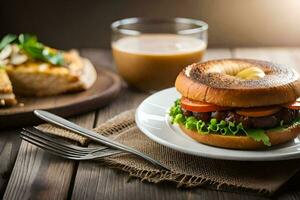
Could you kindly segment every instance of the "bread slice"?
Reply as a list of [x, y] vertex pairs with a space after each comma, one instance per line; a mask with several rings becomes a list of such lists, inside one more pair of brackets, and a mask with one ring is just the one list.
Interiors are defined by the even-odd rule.
[[[286, 103], [293, 102], [300, 96], [300, 82], [298, 74], [293, 70], [287, 67], [264, 61], [245, 59], [223, 59], [221, 60], [213, 60], [201, 63], [196, 63], [189, 66], [182, 71], [178, 76], [175, 83], [176, 89], [185, 97], [195, 100], [214, 104], [219, 106], [230, 107], [253, 107], [284, 104]], [[232, 68], [232, 66], [235, 66], [236, 71], [253, 66], [261, 68], [266, 74], [266, 76], [260, 79], [254, 80], [244, 80], [234, 76], [234, 73], [230, 73], [226, 74], [225, 71]]]
[[[213, 133], [206, 134], [202, 134], [195, 131], [190, 130], [186, 128], [182, 125], [180, 125], [181, 130], [186, 134], [195, 140], [201, 143], [207, 144], [213, 146], [234, 149], [243, 149], [241, 150], [260, 149], [266, 148], [268, 147], [262, 143], [264, 142], [258, 142], [247, 136], [226, 136], [219, 134], [211, 134]], [[292, 140], [299, 135], [300, 127], [300, 123], [296, 123], [289, 127], [282, 130], [267, 130], [266, 133], [270, 140], [271, 146], [282, 144]]]
[[91, 87], [96, 80], [97, 76], [97, 73], [94, 67], [89, 60], [80, 57], [76, 51], [71, 51], [64, 54], [65, 59], [68, 64], [66, 67], [52, 65], [48, 63], [33, 61], [29, 61], [23, 64], [16, 66], [8, 66], [6, 69], [7, 72], [14, 88], [14, 92], [19, 95], [30, 96], [47, 96], [59, 94], [69, 92], [80, 91], [85, 90]]
[[5, 106], [11, 106], [16, 104], [17, 102], [13, 93], [13, 89], [11, 83], [7, 74], [5, 70], [4, 69], [0, 69], [0, 107]]

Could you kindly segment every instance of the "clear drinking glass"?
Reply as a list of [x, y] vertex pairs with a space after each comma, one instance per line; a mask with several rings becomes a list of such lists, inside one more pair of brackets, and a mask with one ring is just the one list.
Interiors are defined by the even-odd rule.
[[162, 19], [140, 18], [129, 18], [117, 21], [111, 24], [112, 32], [112, 39], [111, 44], [114, 59], [118, 72], [124, 79], [130, 85], [143, 91], [154, 91], [173, 86], [177, 76], [184, 67], [192, 63], [199, 62], [202, 58], [207, 46], [207, 32], [208, 26], [205, 22], [198, 20], [184, 18]]

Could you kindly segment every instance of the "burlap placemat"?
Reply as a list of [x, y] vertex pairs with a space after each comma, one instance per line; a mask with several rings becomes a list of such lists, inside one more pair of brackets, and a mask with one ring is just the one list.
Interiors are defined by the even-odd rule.
[[[108, 166], [118, 168], [128, 173], [132, 176], [155, 183], [164, 181], [168, 181], [176, 183], [178, 187], [192, 187], [199, 186], [222, 190], [239, 191], [252, 192], [269, 195], [273, 193], [277, 190], [295, 174], [300, 168], [300, 160], [295, 160], [275, 162], [251, 162], [231, 161], [210, 159], [186, 154], [176, 151], [161, 145], [151, 140], [142, 133], [137, 127], [134, 120], [134, 109], [123, 113], [117, 116], [98, 127], [94, 129], [96, 131], [114, 139], [117, 141], [141, 151], [167, 165], [173, 171], [161, 171], [147, 162], [133, 155], [126, 154], [105, 158], [104, 161]], [[84, 145], [90, 143], [87, 139], [69, 131], [46, 124], [38, 126], [38, 128], [47, 132], [77, 141]]]

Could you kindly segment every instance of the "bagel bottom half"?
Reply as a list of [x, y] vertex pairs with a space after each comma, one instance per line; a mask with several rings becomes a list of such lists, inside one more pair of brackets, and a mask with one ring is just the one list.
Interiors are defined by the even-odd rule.
[[[181, 130], [190, 137], [199, 142], [213, 146], [234, 149], [250, 150], [257, 149], [261, 149], [266, 148], [262, 141], [258, 142], [247, 136], [226, 136], [219, 134], [215, 134], [211, 133], [207, 134], [203, 134], [187, 129], [184, 125], [180, 124]], [[266, 133], [268, 136], [272, 145], [272, 146], [285, 143], [294, 139], [299, 135], [300, 127], [300, 123], [296, 123], [288, 127], [278, 130], [267, 130]]]

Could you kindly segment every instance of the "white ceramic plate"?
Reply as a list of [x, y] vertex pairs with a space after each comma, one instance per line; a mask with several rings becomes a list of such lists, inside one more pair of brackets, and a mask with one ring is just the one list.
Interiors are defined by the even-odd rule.
[[152, 95], [143, 101], [138, 108], [136, 114], [136, 122], [139, 128], [151, 139], [163, 145], [178, 151], [193, 155], [211, 158], [230, 160], [253, 161], [287, 160], [288, 159], [300, 158], [300, 135], [292, 141], [283, 145], [273, 147], [266, 150], [234, 150], [215, 147], [199, 143], [185, 135], [177, 126], [170, 123], [170, 119], [168, 115], [168, 111], [176, 99], [180, 98], [180, 95], [175, 88], [172, 88], [163, 90]]

